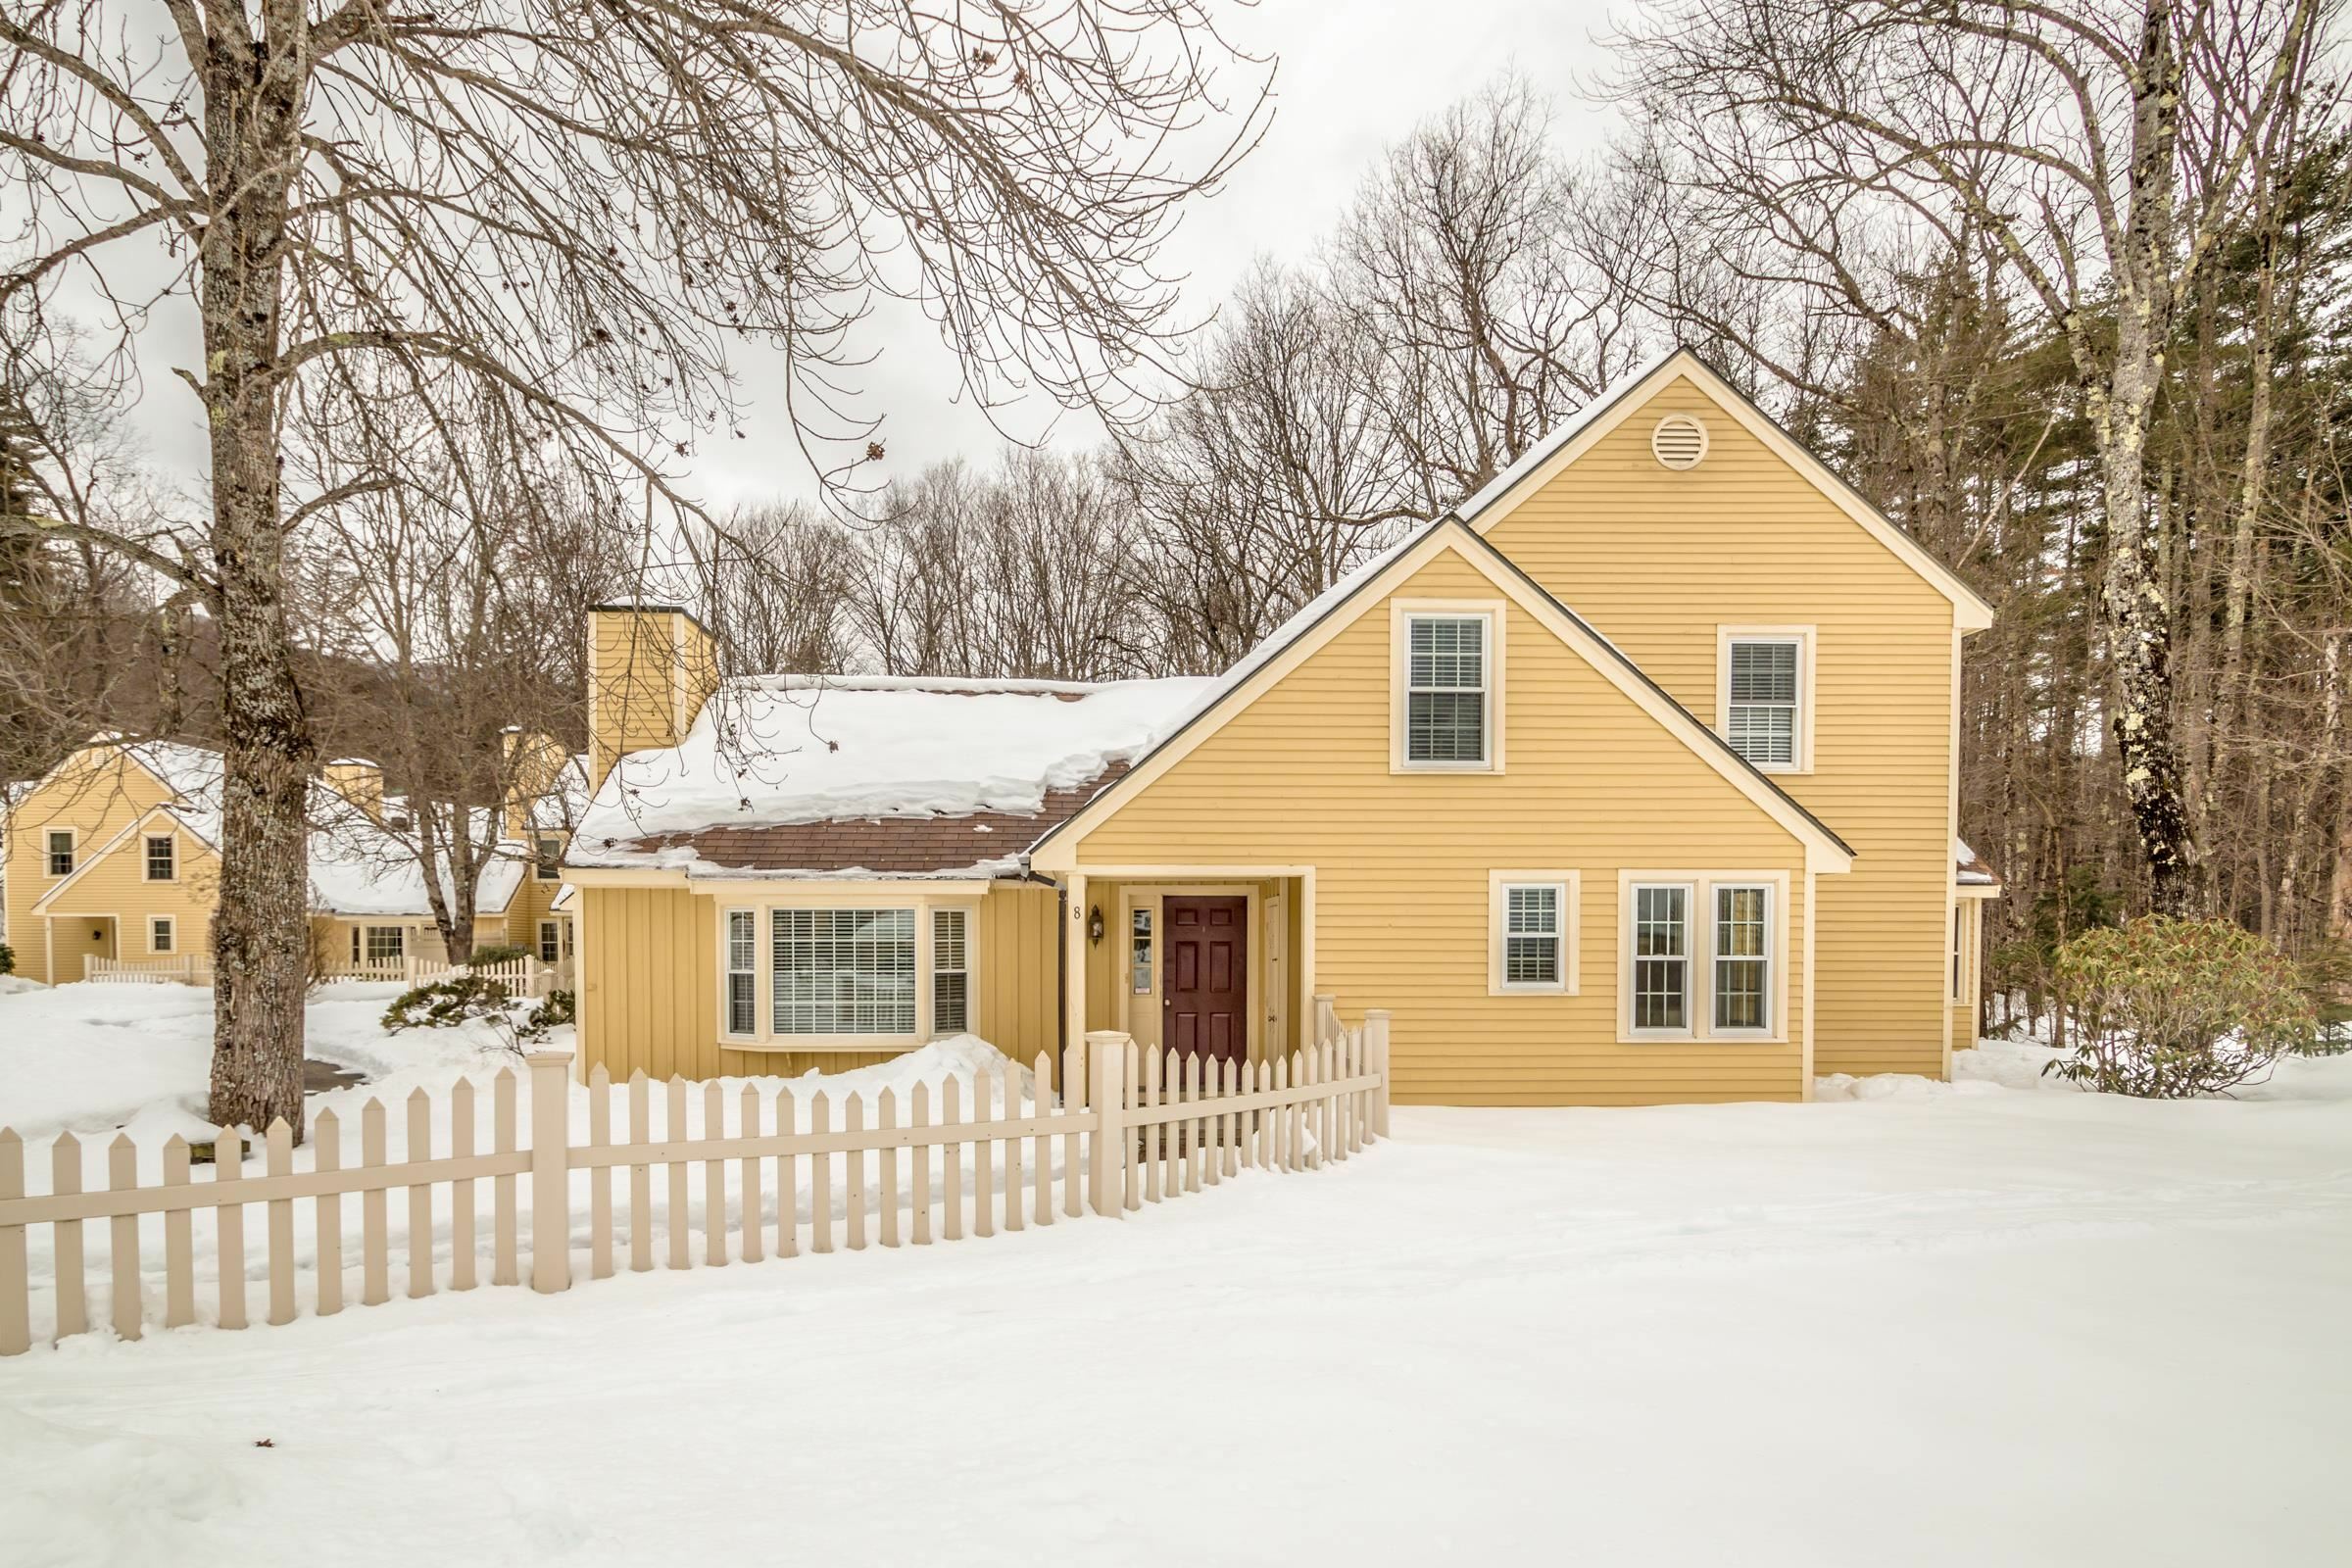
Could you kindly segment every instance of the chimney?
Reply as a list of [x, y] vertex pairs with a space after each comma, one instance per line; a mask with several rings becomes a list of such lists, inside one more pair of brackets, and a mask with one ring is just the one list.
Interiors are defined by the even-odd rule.
[[628, 752], [676, 746], [683, 740], [701, 709], [719, 683], [713, 638], [696, 617], [678, 606], [648, 604], [610, 604], [592, 607], [588, 618], [588, 664], [591, 788], [598, 788], [616, 760]]
[[323, 769], [324, 779], [347, 802], [374, 819], [381, 819], [383, 804], [383, 785], [381, 768], [375, 761], [361, 758], [342, 758], [327, 762]]

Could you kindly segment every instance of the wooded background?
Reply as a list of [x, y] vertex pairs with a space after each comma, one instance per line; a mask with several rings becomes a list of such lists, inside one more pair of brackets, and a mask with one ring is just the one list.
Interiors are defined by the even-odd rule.
[[[1311, 259], [1262, 262], [1174, 363], [1182, 382], [1091, 450], [1018, 448], [890, 478], [886, 448], [862, 443], [820, 494], [710, 514], [684, 506], [661, 526], [489, 429], [429, 485], [410, 464], [400, 484], [324, 511], [289, 548], [302, 680], [324, 748], [378, 754], [399, 786], [464, 803], [497, 793], [496, 729], [516, 722], [581, 738], [580, 611], [632, 592], [692, 599], [716, 628], [729, 668], [1098, 678], [1219, 670], [1369, 552], [1477, 488], [1632, 364], [1677, 340], [1695, 348], [1995, 606], [1997, 623], [1966, 644], [1961, 833], [2008, 884], [1987, 914], [1988, 990], [2038, 990], [2067, 932], [2154, 906], [2221, 913], [2324, 965], [2352, 932], [2352, 748], [2344, 731], [2352, 597], [2342, 443], [2352, 403], [2352, 152], [2331, 6], [2315, 2], [1922, 5], [1896, 0], [1669, 0], [1638, 10], [1589, 92], [1617, 106], [1621, 126], [1604, 156], [1565, 156], [1545, 91], [1511, 76], [1403, 136], [1377, 163]], [[31, 776], [95, 728], [210, 736], [202, 607], [98, 545], [0, 537], [0, 780]], [[115, 432], [120, 387], [42, 337], [4, 346], [7, 513], [61, 512], [126, 533], [166, 505]]]

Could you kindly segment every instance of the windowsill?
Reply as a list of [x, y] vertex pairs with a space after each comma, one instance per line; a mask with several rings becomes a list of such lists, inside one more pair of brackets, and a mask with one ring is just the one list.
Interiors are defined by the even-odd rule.
[[1396, 774], [1426, 773], [1448, 774], [1502, 774], [1502, 768], [1491, 762], [1392, 762], [1391, 773]]
[[717, 1042], [721, 1049], [749, 1053], [803, 1053], [807, 1054], [903, 1052], [918, 1049], [925, 1042], [913, 1033], [866, 1036], [816, 1035], [755, 1038], [720, 1035]]
[[1767, 775], [1780, 776], [1799, 776], [1811, 774], [1814, 770], [1809, 763], [1780, 763], [1756, 762], [1751, 760], [1750, 765]]
[[1574, 997], [1578, 992], [1563, 984], [1506, 984], [1491, 985], [1489, 995], [1494, 997]]
[[1690, 1031], [1658, 1031], [1637, 1032], [1620, 1031], [1617, 1043], [1625, 1045], [1671, 1044], [1701, 1046], [1723, 1045], [1728, 1046], [1783, 1046], [1789, 1043], [1785, 1035], [1771, 1035], [1748, 1032], [1715, 1031], [1702, 1036]]

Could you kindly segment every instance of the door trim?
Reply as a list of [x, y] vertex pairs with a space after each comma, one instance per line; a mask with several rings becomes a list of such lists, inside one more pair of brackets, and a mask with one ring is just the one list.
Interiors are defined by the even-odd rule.
[[[1159, 1039], [1158, 1024], [1165, 984], [1166, 925], [1161, 900], [1165, 897], [1240, 897], [1246, 899], [1246, 960], [1250, 987], [1245, 1007], [1245, 1054], [1252, 1064], [1263, 1058], [1263, 1007], [1260, 990], [1265, 984], [1263, 936], [1264, 930], [1262, 884], [1257, 882], [1171, 882], [1123, 885], [1121, 893], [1118, 937], [1123, 945], [1132, 929], [1132, 910], [1148, 906], [1152, 912], [1154, 952], [1152, 989], [1146, 1001], [1152, 1025], [1152, 1041], [1164, 1045]], [[1124, 947], [1113, 965], [1120, 1030], [1133, 1036], [1132, 1006], [1137, 1000], [1132, 988]]]

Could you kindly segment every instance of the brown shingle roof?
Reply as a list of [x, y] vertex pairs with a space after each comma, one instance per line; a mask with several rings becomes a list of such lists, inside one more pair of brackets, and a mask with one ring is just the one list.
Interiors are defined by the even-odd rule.
[[977, 863], [1021, 855], [1045, 831], [1076, 812], [1096, 792], [1127, 770], [1121, 763], [1080, 787], [1046, 791], [1039, 812], [983, 811], [956, 816], [847, 818], [775, 826], [712, 828], [613, 843], [612, 849], [637, 855], [686, 848], [711, 868], [754, 872], [860, 870], [887, 875], [935, 875], [967, 871]]

